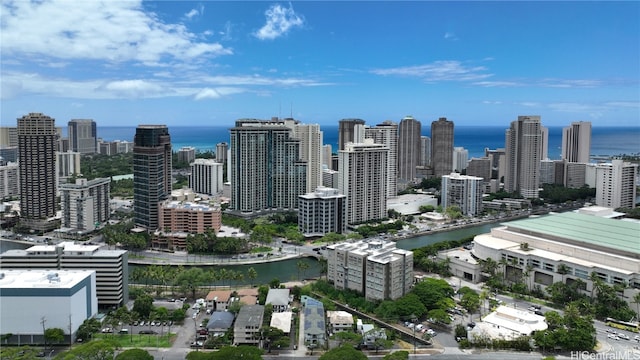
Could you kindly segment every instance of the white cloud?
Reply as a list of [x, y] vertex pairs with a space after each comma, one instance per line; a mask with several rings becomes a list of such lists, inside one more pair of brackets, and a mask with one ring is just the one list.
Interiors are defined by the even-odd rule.
[[605, 103], [606, 106], [617, 107], [633, 107], [637, 108], [640, 107], [640, 102], [636, 101], [612, 101], [614, 102], [609, 102]]
[[135, 61], [150, 65], [157, 65], [169, 59], [182, 61], [231, 54], [232, 51], [217, 43], [196, 42], [197, 36], [189, 31], [184, 25], [163, 23], [154, 13], [145, 11], [140, 0], [132, 1], [77, 1], [59, 0], [25, 1], [2, 1], [0, 16], [2, 27], [2, 41], [0, 46], [3, 56], [21, 55], [26, 56], [42, 55], [63, 60], [78, 59], [104, 60], [114, 62]]
[[203, 5], [199, 5], [198, 8], [191, 9], [189, 12], [184, 15], [187, 19], [191, 20], [192, 18], [196, 16], [201, 15], [204, 13], [204, 7]]
[[444, 36], [444, 39], [452, 41], [457, 41], [458, 39], [458, 38], [455, 33], [451, 32], [446, 32]]
[[487, 68], [483, 66], [466, 66], [461, 61], [438, 61], [428, 64], [413, 66], [383, 69], [376, 69], [372, 71], [376, 75], [391, 75], [413, 77], [418, 77], [428, 82], [443, 81], [472, 81], [484, 79], [493, 75], [486, 73]]
[[522, 86], [522, 84], [517, 82], [509, 81], [481, 81], [477, 82], [474, 82], [473, 85], [475, 85], [485, 87], [511, 87]]
[[502, 101], [492, 101], [486, 100], [481, 102], [484, 104], [494, 105], [498, 105], [502, 104]]
[[217, 88], [205, 88], [198, 92], [194, 97], [195, 100], [212, 99], [218, 99], [227, 95], [245, 92], [245, 89], [228, 87], [219, 87]]
[[519, 102], [514, 104], [528, 107], [537, 107], [541, 106], [541, 104], [536, 102]]
[[265, 11], [266, 23], [264, 26], [254, 33], [254, 36], [262, 40], [272, 40], [286, 34], [294, 27], [302, 27], [304, 23], [304, 18], [295, 12], [291, 4], [290, 3], [288, 8], [284, 7], [279, 4], [275, 4]]
[[157, 94], [166, 93], [165, 89], [160, 85], [156, 83], [144, 80], [135, 79], [133, 80], [126, 80], [112, 81], [104, 85], [104, 89], [115, 94], [119, 94], [123, 97], [152, 97]]

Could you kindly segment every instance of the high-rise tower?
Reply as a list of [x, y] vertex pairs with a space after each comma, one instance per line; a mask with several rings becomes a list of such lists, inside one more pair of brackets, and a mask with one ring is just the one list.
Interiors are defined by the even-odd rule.
[[292, 130], [292, 136], [300, 141], [300, 159], [307, 162], [307, 168], [306, 189], [305, 193], [311, 193], [315, 191], [317, 187], [322, 186], [322, 154], [323, 134], [318, 124], [303, 124], [290, 118], [285, 121]]
[[386, 218], [387, 216], [386, 200], [387, 172], [381, 170], [387, 168], [388, 148], [385, 144], [377, 144], [371, 139], [365, 139], [364, 142], [347, 144], [344, 150], [339, 151], [339, 171], [338, 188], [342, 194], [347, 195], [347, 223], [354, 224]]
[[298, 208], [298, 196], [304, 194], [306, 189], [306, 171], [307, 163], [300, 159], [300, 141], [292, 137], [292, 130], [286, 125], [284, 121], [276, 118], [271, 120], [243, 119], [236, 121], [235, 127], [230, 129], [230, 168], [231, 196], [230, 209], [244, 215], [251, 215], [259, 211], [284, 210], [293, 210]]
[[95, 121], [88, 119], [73, 119], [68, 122], [68, 134], [70, 145], [70, 149], [75, 152], [78, 152], [82, 154], [94, 154], [98, 152], [97, 133], [97, 129]]
[[26, 226], [35, 230], [48, 230], [54, 228], [57, 224], [49, 220], [56, 216], [56, 195], [57, 191], [56, 176], [56, 154], [57, 133], [54, 119], [41, 113], [31, 113], [17, 119], [17, 135], [18, 139], [21, 217]]
[[591, 133], [591, 122], [584, 122], [572, 122], [570, 126], [563, 128], [562, 139], [562, 159], [568, 162], [588, 163], [590, 159]]
[[600, 164], [596, 165], [596, 205], [606, 207], [615, 208], [634, 208], [636, 199], [636, 176], [639, 165], [626, 162], [622, 160], [612, 160], [612, 163]]
[[166, 125], [138, 125], [134, 139], [133, 156], [134, 186], [134, 215], [135, 225], [151, 231], [156, 230], [159, 225], [159, 203], [167, 198], [171, 194], [172, 186], [172, 151], [170, 134]]
[[343, 150], [346, 143], [354, 142], [354, 129], [356, 125], [364, 125], [365, 121], [361, 119], [343, 119], [339, 121], [338, 148], [338, 150]]
[[421, 153], [421, 122], [410, 116], [406, 116], [400, 121], [398, 133], [398, 178], [404, 181], [411, 182], [416, 178], [416, 166], [420, 165]]
[[540, 116], [518, 116], [518, 120], [511, 122], [510, 128], [506, 130], [505, 139], [506, 169], [504, 179], [504, 189], [508, 192], [517, 192], [525, 198], [537, 198], [538, 196], [540, 169], [540, 161], [542, 160], [543, 144], [544, 141], [543, 130], [540, 120]]
[[433, 168], [435, 177], [441, 177], [445, 175], [449, 175], [453, 170], [453, 159], [454, 137], [454, 123], [443, 117], [438, 120], [431, 123], [431, 165]]
[[397, 177], [398, 139], [398, 125], [391, 121], [384, 121], [384, 122], [375, 126], [376, 127], [365, 128], [365, 138], [373, 139], [375, 143], [385, 145], [389, 148], [388, 155], [386, 173], [387, 171], [387, 197], [395, 197], [397, 194]]

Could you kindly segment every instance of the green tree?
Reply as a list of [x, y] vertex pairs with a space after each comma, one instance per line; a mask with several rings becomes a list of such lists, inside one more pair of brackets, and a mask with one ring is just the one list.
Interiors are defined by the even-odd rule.
[[94, 318], [90, 318], [84, 320], [77, 330], [76, 337], [80, 339], [87, 340], [91, 339], [94, 334], [100, 331], [101, 325], [100, 321]]
[[56, 359], [61, 360], [114, 360], [115, 351], [118, 347], [116, 342], [109, 340], [95, 340], [90, 342], [74, 346], [71, 350], [61, 353], [56, 356]]
[[398, 314], [401, 318], [405, 318], [410, 315], [414, 315], [415, 317], [420, 318], [426, 314], [427, 310], [425, 306], [417, 295], [413, 293], [410, 293], [396, 300], [395, 303], [397, 310]]
[[141, 349], [135, 348], [133, 349], [128, 349], [122, 352], [115, 357], [115, 360], [153, 360], [154, 358], [148, 351]]
[[44, 333], [45, 345], [46, 347], [46, 344], [54, 344], [61, 343], [64, 339], [64, 330], [59, 328], [47, 328]]
[[[234, 346], [227, 346], [223, 347], [217, 351], [209, 354], [213, 354], [210, 359], [215, 360], [245, 359], [252, 360], [262, 360], [263, 351], [255, 346], [241, 345], [236, 347]], [[191, 360], [188, 356], [186, 360]]]
[[256, 270], [252, 267], [250, 267], [247, 271], [247, 277], [250, 281], [251, 286], [253, 287], [254, 280], [256, 279], [258, 275]]
[[340, 344], [337, 346], [342, 346], [344, 344], [349, 344], [353, 346], [357, 346], [361, 343], [363, 338], [362, 335], [353, 332], [347, 331], [341, 331], [333, 335], [333, 339], [337, 340]]
[[302, 272], [303, 279], [306, 271], [309, 267], [309, 264], [301, 260], [299, 260], [298, 262], [297, 260], [296, 266], [298, 270], [298, 278], [300, 281], [300, 272]]
[[318, 358], [321, 360], [343, 360], [347, 359], [352, 360], [366, 360], [367, 358], [363, 353], [357, 350], [352, 346], [348, 344], [343, 345], [335, 348], [328, 351]]
[[151, 313], [153, 309], [153, 298], [147, 294], [143, 294], [134, 301], [133, 310], [140, 315], [143, 319], [147, 319]]

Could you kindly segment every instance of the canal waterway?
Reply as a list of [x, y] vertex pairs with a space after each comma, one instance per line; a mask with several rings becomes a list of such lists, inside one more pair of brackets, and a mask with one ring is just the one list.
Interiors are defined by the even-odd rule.
[[[256, 270], [257, 277], [253, 282], [257, 284], [265, 284], [276, 278], [282, 282], [295, 281], [306, 279], [317, 278], [321, 276], [321, 265], [315, 258], [307, 257], [252, 264], [224, 265], [199, 265], [199, 266], [217, 271], [224, 269], [244, 274], [244, 281], [233, 281], [225, 280], [224, 284], [228, 285], [249, 284], [249, 280], [247, 274], [248, 269], [252, 267]], [[458, 240], [480, 234], [489, 232], [493, 227], [500, 226], [500, 222], [496, 223], [486, 223], [481, 225], [452, 230], [426, 234], [414, 237], [401, 239], [397, 241], [397, 247], [406, 250], [411, 250], [444, 241], [451, 240]], [[31, 246], [30, 244], [25, 244], [8, 241], [0, 241], [0, 253], [12, 249], [25, 249]], [[129, 265], [129, 274], [137, 267], [142, 267], [146, 265], [134, 265]], [[303, 270], [299, 269], [298, 264], [300, 261], [306, 264], [308, 268]], [[217, 281], [213, 285], [222, 285], [224, 281]]]

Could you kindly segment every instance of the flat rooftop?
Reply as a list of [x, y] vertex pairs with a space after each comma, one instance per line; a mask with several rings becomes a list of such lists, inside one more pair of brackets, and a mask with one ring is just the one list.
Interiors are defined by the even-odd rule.
[[597, 248], [606, 247], [618, 250], [618, 251], [640, 255], [640, 223], [623, 221], [569, 212], [555, 214], [551, 214], [529, 219], [511, 221], [503, 224], [508, 230], [529, 235], [538, 235], [546, 238], [565, 239], [575, 243], [584, 243]]
[[48, 269], [38, 270], [16, 269], [14, 270], [0, 270], [0, 289], [27, 289], [50, 288], [55, 288], [68, 289], [73, 287], [95, 272], [94, 270], [46, 270]]

